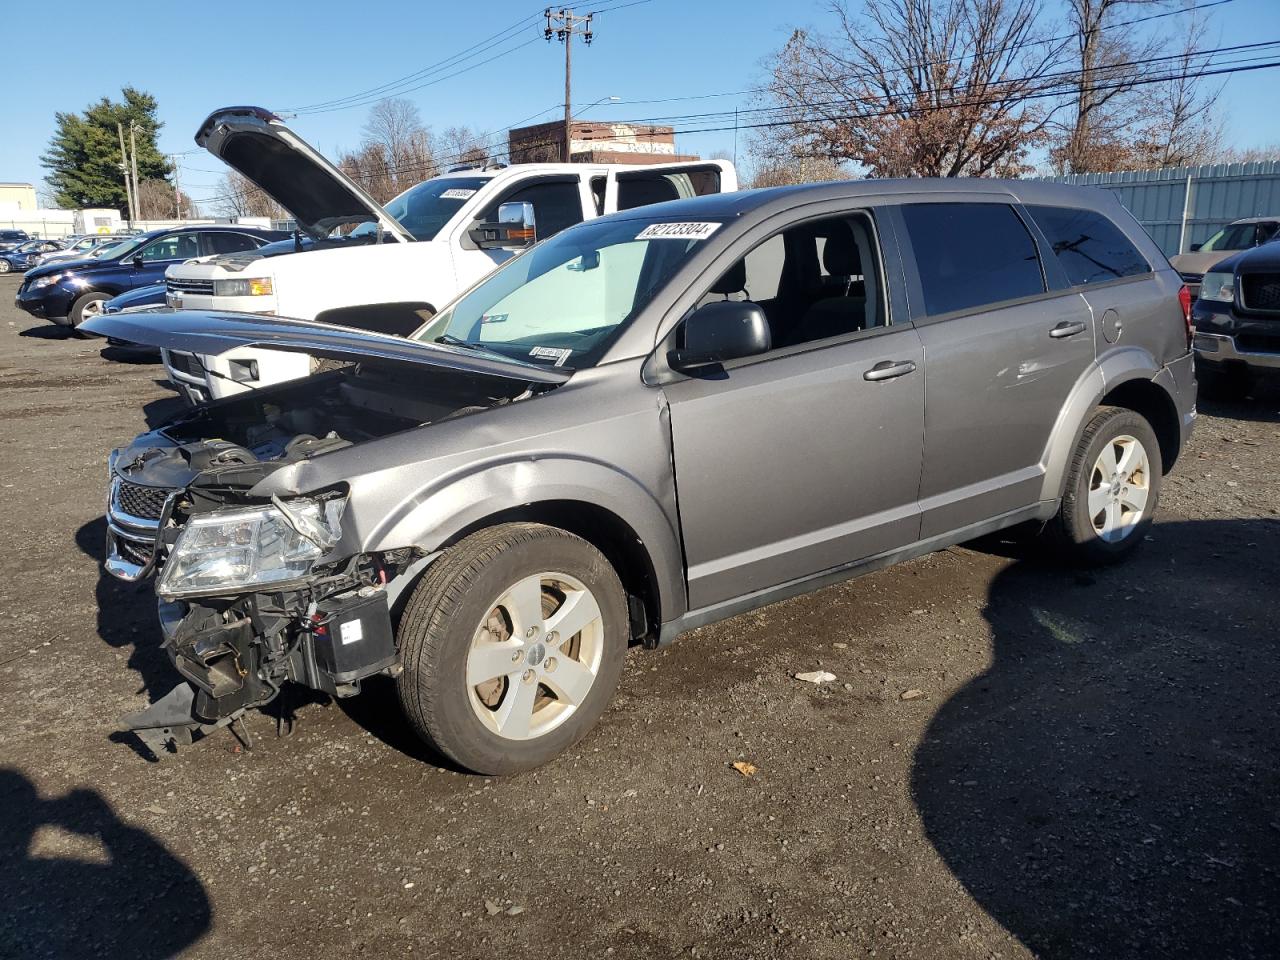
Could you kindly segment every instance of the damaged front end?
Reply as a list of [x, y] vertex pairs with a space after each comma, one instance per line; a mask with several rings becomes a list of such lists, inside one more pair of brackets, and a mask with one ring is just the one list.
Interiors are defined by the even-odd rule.
[[400, 672], [391, 616], [400, 594], [432, 557], [416, 547], [363, 553], [353, 522], [343, 523], [350, 491], [344, 484], [287, 498], [259, 492], [274, 471], [374, 440], [531, 396], [528, 383], [440, 372], [431, 391], [414, 372], [362, 364], [196, 410], [110, 454], [105, 569], [126, 582], [155, 576], [164, 649], [183, 680], [173, 692], [124, 722], [159, 756], [230, 723], [250, 708], [265, 706], [290, 682], [336, 697], [354, 696], [368, 676]]

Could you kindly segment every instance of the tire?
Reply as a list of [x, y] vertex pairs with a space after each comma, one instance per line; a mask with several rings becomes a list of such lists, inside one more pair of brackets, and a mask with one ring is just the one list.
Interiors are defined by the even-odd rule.
[[[461, 766], [480, 774], [510, 775], [541, 766], [578, 742], [595, 724], [612, 698], [626, 655], [629, 621], [623, 588], [613, 568], [594, 546], [564, 530], [537, 524], [513, 523], [492, 527], [465, 538], [429, 567], [412, 594], [398, 627], [398, 641], [404, 670], [396, 682], [402, 707], [411, 727], [428, 745]], [[579, 620], [594, 610], [600, 615], [569, 637], [556, 637], [555, 624], [572, 610]]]
[[102, 312], [100, 304], [111, 298], [109, 294], [101, 292], [89, 292], [82, 295], [75, 300], [69, 312], [69, 318], [73, 327], [78, 327], [86, 317], [86, 311], [90, 315], [96, 315]]
[[12, 264], [6, 258], [0, 258], [0, 274], [6, 274], [12, 271]]
[[1240, 401], [1246, 399], [1254, 385], [1254, 378], [1247, 368], [1242, 366], [1213, 367], [1203, 364], [1197, 368], [1197, 376], [1200, 392], [1207, 398], [1228, 401]]
[[[1086, 426], [1069, 464], [1065, 492], [1057, 514], [1044, 531], [1057, 556], [1083, 566], [1105, 565], [1121, 561], [1142, 543], [1158, 505], [1163, 473], [1158, 439], [1148, 421], [1138, 413], [1124, 408], [1102, 407]], [[1145, 466], [1128, 461], [1133, 473], [1113, 484], [1107, 476], [1105, 455], [1115, 458], [1121, 478], [1125, 477], [1126, 456], [1145, 457]], [[1141, 500], [1141, 510], [1132, 509]]]

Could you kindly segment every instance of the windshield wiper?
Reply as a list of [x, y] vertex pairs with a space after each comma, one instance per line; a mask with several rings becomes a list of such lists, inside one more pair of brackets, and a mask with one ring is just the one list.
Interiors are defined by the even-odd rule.
[[448, 333], [445, 333], [434, 339], [434, 342], [447, 345], [460, 347], [467, 349], [485, 352], [492, 352], [480, 345]]

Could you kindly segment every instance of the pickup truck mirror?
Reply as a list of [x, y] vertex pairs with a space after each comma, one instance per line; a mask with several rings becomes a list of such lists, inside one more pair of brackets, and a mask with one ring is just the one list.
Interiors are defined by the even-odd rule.
[[683, 372], [693, 372], [728, 361], [767, 352], [772, 346], [770, 327], [763, 311], [757, 304], [749, 301], [712, 301], [699, 308], [685, 320], [682, 329], [684, 346], [667, 352], [668, 363], [673, 369]]
[[481, 249], [510, 249], [532, 246], [536, 241], [536, 219], [533, 204], [528, 202], [510, 202], [499, 205], [497, 221], [480, 222], [469, 231], [470, 239]]
[[1194, 243], [1190, 245], [1190, 252], [1197, 252], [1201, 249], [1202, 245], [1201, 243]]

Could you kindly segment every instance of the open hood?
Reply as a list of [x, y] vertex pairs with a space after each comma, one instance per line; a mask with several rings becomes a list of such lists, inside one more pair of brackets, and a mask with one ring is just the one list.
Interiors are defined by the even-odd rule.
[[217, 355], [236, 348], [253, 347], [281, 350], [346, 361], [375, 360], [432, 367], [545, 384], [559, 384], [569, 380], [569, 371], [523, 363], [492, 355], [312, 321], [286, 319], [249, 314], [179, 311], [170, 313], [122, 313], [98, 315], [83, 322], [79, 329], [99, 336], [200, 355]]
[[400, 242], [412, 242], [413, 236], [353, 180], [294, 133], [277, 116], [259, 107], [240, 106], [218, 109], [207, 118], [196, 133], [195, 142], [239, 172], [292, 214], [302, 230], [317, 239], [328, 235], [336, 226], [364, 221], [376, 222]]

